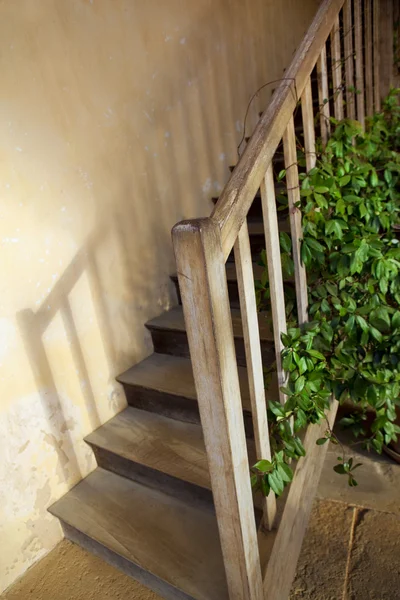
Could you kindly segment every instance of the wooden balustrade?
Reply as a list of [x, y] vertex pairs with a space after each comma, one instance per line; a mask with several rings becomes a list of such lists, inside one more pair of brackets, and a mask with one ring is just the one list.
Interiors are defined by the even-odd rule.
[[[254, 132], [220, 197], [210, 218], [180, 223], [173, 229], [173, 236], [184, 314], [205, 441], [220, 537], [231, 600], [284, 600], [288, 596], [311, 506], [327, 446], [317, 447], [315, 442], [326, 430], [326, 422], [309, 427], [304, 442], [307, 454], [299, 460], [283, 511], [277, 512], [275, 497], [271, 493], [264, 501], [263, 534], [272, 546], [267, 567], [261, 562], [259, 544], [262, 540], [256, 526], [250, 480], [250, 474], [226, 276], [225, 263], [234, 247], [257, 458], [271, 458], [252, 259], [246, 217], [259, 187], [263, 214], [278, 382], [281, 387], [286, 381], [281, 359], [281, 334], [286, 331], [285, 303], [272, 160], [279, 144], [283, 140], [289, 215], [295, 273], [297, 309], [300, 324], [307, 322], [307, 285], [305, 268], [301, 260], [302, 229], [300, 203], [300, 189], [294, 121], [294, 112], [300, 100], [301, 104], [307, 171], [316, 165], [315, 121], [311, 74], [316, 69], [318, 80], [319, 123], [322, 143], [326, 144], [331, 130], [329, 118], [332, 105], [336, 119], [343, 119], [346, 98], [346, 117], [359, 119], [365, 126], [365, 116], [380, 106], [379, 85], [379, 48], [372, 49], [372, 41], [379, 47], [379, 0], [323, 0], [314, 20]], [[326, 418], [333, 425], [337, 408], [337, 402], [333, 399]], [[363, 62], [363, 47], [366, 43], [371, 45], [365, 52], [365, 70]], [[276, 533], [265, 532], [275, 524], [278, 528]], [[284, 393], [280, 392], [281, 403], [285, 401]], [[329, 79], [333, 84], [333, 90], [329, 91]]]

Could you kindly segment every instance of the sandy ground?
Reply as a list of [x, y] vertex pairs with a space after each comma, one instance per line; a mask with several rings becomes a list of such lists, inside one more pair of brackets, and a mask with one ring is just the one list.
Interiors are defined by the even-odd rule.
[[[337, 447], [331, 447], [328, 452], [307, 532], [304, 541], [290, 600], [400, 600], [400, 466], [384, 456], [369, 455], [359, 450], [355, 453], [349, 447], [346, 452], [364, 465], [357, 473], [358, 488], [348, 488], [346, 481], [333, 472], [337, 454]], [[34, 566], [11, 588], [1, 596], [0, 600], [161, 600], [159, 596], [96, 557], [65, 540]]]
[[[290, 600], [396, 600], [400, 598], [400, 517], [394, 514], [347, 504], [339, 501], [317, 500], [314, 505], [309, 527], [304, 541]], [[42, 560], [27, 572], [24, 577], [7, 592], [0, 596], [2, 600], [161, 600], [159, 596], [96, 557], [68, 541], [64, 540]]]

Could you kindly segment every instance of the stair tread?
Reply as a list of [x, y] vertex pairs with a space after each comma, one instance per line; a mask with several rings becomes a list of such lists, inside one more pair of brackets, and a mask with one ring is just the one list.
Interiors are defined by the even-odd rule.
[[[185, 397], [192, 400], [197, 400], [197, 396], [194, 381], [191, 360], [187, 358], [172, 355], [153, 353], [148, 358], [129, 369], [117, 377], [118, 382], [127, 385], [132, 385], [150, 388], [158, 391]], [[250, 403], [249, 390], [247, 380], [247, 371], [244, 367], [238, 367], [243, 406], [250, 411]]]
[[98, 468], [50, 508], [52, 514], [110, 550], [196, 600], [228, 600], [228, 595], [215, 514], [212, 509], [204, 504], [189, 503], [160, 491], [137, 483], [103, 469]]
[[[182, 306], [177, 306], [146, 323], [146, 325], [149, 329], [168, 329], [178, 331], [185, 331], [185, 326]], [[261, 341], [273, 342], [273, 335], [266, 313], [259, 313], [259, 323], [260, 337]], [[232, 308], [231, 311], [233, 330], [234, 338], [243, 338], [243, 332], [241, 318], [239, 309]]]
[[211, 485], [205, 448], [201, 426], [176, 420], [154, 413], [128, 407], [85, 438], [86, 443], [102, 448], [129, 460], [142, 465], [204, 488], [210, 489]]

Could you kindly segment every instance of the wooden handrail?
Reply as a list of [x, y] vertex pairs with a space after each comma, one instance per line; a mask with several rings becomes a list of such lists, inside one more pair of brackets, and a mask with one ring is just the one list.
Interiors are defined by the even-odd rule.
[[222, 248], [225, 259], [229, 256], [248, 211], [283, 135], [287, 125], [301, 96], [312, 70], [331, 31], [335, 19], [344, 4], [344, 0], [323, 0], [321, 5], [308, 31], [282, 81], [274, 93], [270, 104], [260, 120], [247, 146], [222, 193], [211, 216], [221, 229]]

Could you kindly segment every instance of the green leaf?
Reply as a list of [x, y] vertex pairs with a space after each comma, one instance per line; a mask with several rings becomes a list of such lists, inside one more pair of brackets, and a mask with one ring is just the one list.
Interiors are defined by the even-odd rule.
[[323, 438], [321, 438], [317, 439], [316, 444], [322, 446], [320, 445], [324, 445], [327, 441], [328, 443], [329, 439], [325, 437]]
[[274, 471], [268, 475], [268, 483], [270, 487], [277, 496], [279, 496], [283, 493], [284, 487], [284, 483], [280, 475], [277, 471]]
[[305, 385], [305, 377], [302, 375], [296, 380], [295, 385], [295, 391], [296, 393], [300, 393], [303, 389]]
[[318, 351], [311, 349], [306, 350], [306, 352], [314, 358], [325, 361], [326, 360], [324, 355]]
[[339, 474], [346, 474], [347, 471], [346, 470], [343, 464], [338, 464], [333, 467], [334, 471]]
[[324, 252], [325, 250], [324, 246], [321, 245], [318, 241], [313, 238], [308, 237], [304, 239], [305, 243], [312, 249], [317, 251], [318, 252]]
[[351, 176], [349, 175], [345, 175], [339, 179], [339, 186], [342, 187], [346, 186], [350, 181], [351, 180]]
[[267, 473], [272, 471], [274, 467], [273, 468], [273, 464], [269, 461], [264, 459], [259, 461], [254, 465], [254, 468], [258, 469], [260, 472]]
[[272, 413], [276, 415], [278, 417], [284, 418], [286, 415], [284, 408], [279, 402], [273, 401], [271, 400], [269, 403], [269, 407]]
[[298, 368], [299, 368], [300, 375], [301, 375], [307, 371], [307, 365], [306, 358], [304, 357], [302, 357], [299, 362]]
[[278, 472], [284, 482], [290, 483], [293, 479], [294, 474], [290, 466], [283, 462], [278, 465]]
[[290, 253], [292, 248], [292, 244], [290, 236], [285, 232], [280, 232], [279, 237], [280, 243], [280, 247], [286, 252]]
[[369, 327], [369, 331], [373, 338], [379, 342], [382, 342], [383, 338], [382, 334], [375, 328], [371, 326]]
[[325, 233], [326, 235], [330, 235], [334, 234], [338, 239], [342, 239], [343, 235], [342, 227], [341, 223], [337, 220], [331, 220], [326, 223], [325, 228]]
[[361, 316], [357, 315], [356, 318], [356, 320], [359, 325], [364, 332], [368, 332], [369, 330], [369, 326], [365, 319]]
[[392, 326], [395, 330], [396, 329], [400, 328], [400, 311], [397, 311], [393, 314], [392, 319]]

